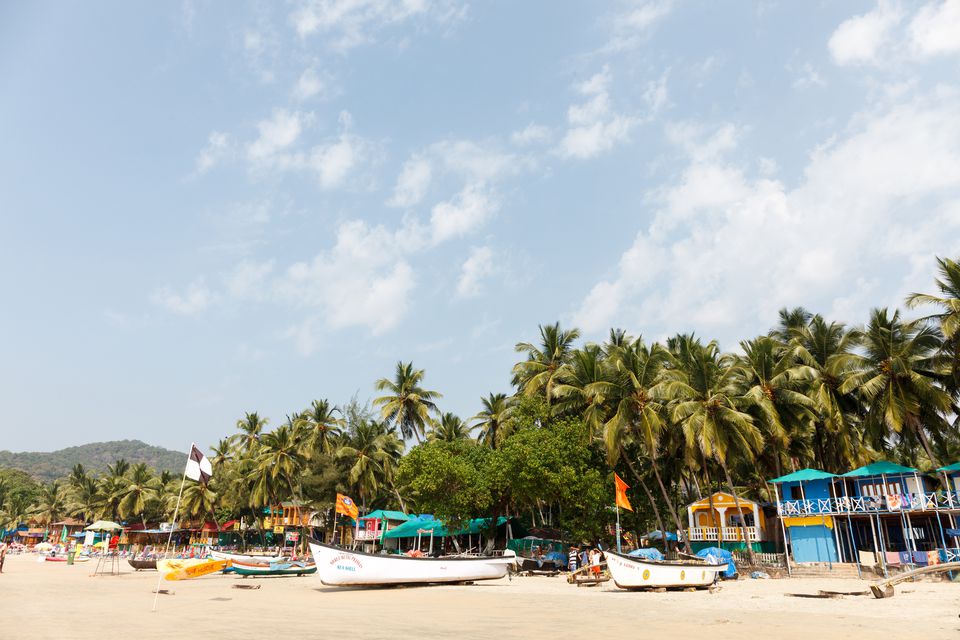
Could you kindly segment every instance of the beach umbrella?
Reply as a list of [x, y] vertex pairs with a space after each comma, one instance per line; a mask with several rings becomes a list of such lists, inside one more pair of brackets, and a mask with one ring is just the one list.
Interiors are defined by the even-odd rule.
[[102, 520], [98, 520], [84, 529], [87, 531], [113, 531], [123, 529], [122, 525], [115, 522]]
[[102, 548], [106, 545], [106, 541], [102, 540], [98, 542], [93, 544], [92, 546], [96, 548]]

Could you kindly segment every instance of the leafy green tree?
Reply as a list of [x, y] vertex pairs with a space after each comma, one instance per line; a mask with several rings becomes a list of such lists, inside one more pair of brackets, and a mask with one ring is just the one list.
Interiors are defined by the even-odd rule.
[[940, 277], [935, 282], [940, 295], [914, 293], [907, 297], [907, 307], [933, 306], [938, 308], [939, 312], [925, 317], [924, 320], [932, 320], [938, 325], [944, 337], [942, 351], [949, 363], [950, 374], [949, 387], [953, 394], [960, 392], [960, 265], [957, 261], [945, 258], [937, 258]]
[[336, 447], [337, 438], [340, 437], [343, 420], [335, 415], [339, 410], [326, 399], [312, 401], [309, 409], [301, 413], [297, 425], [305, 429], [308, 433], [305, 443], [310, 453], [319, 452], [330, 454]]
[[268, 423], [268, 420], [259, 416], [257, 412], [251, 413], [247, 412], [243, 419], [237, 421], [236, 426], [240, 433], [233, 436], [243, 454], [248, 457], [252, 456], [257, 450], [260, 442], [261, 436]]
[[119, 515], [124, 518], [139, 516], [146, 529], [146, 512], [151, 502], [159, 498], [159, 483], [157, 479], [144, 463], [138, 463], [131, 468], [126, 477], [126, 486], [122, 487], [118, 509]]

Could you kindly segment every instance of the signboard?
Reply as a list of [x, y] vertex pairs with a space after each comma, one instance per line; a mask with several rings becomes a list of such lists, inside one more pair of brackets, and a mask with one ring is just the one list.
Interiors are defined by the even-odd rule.
[[292, 531], [285, 534], [285, 542], [297, 542], [299, 539], [299, 532]]
[[273, 533], [278, 534], [280, 534], [284, 533], [284, 527], [282, 526], [275, 526], [273, 529]]

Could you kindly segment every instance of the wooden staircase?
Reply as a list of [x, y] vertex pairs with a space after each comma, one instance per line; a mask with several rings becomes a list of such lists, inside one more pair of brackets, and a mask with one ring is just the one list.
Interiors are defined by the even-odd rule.
[[791, 566], [791, 577], [806, 578], [862, 579], [870, 579], [874, 577], [873, 571], [866, 567], [861, 567], [863, 574], [862, 578], [858, 572], [857, 565], [853, 563], [833, 563], [832, 565], [827, 563], [793, 563]]

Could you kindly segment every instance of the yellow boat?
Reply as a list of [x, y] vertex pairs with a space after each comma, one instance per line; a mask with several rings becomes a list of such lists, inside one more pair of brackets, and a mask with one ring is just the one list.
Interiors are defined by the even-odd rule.
[[187, 566], [171, 571], [163, 576], [165, 580], [172, 581], [190, 579], [199, 577], [221, 571], [231, 565], [230, 561], [222, 560], [203, 560], [198, 563]]
[[207, 559], [191, 558], [186, 559], [161, 559], [156, 562], [157, 569], [161, 574], [165, 574], [169, 573], [202, 563], [207, 562]]

